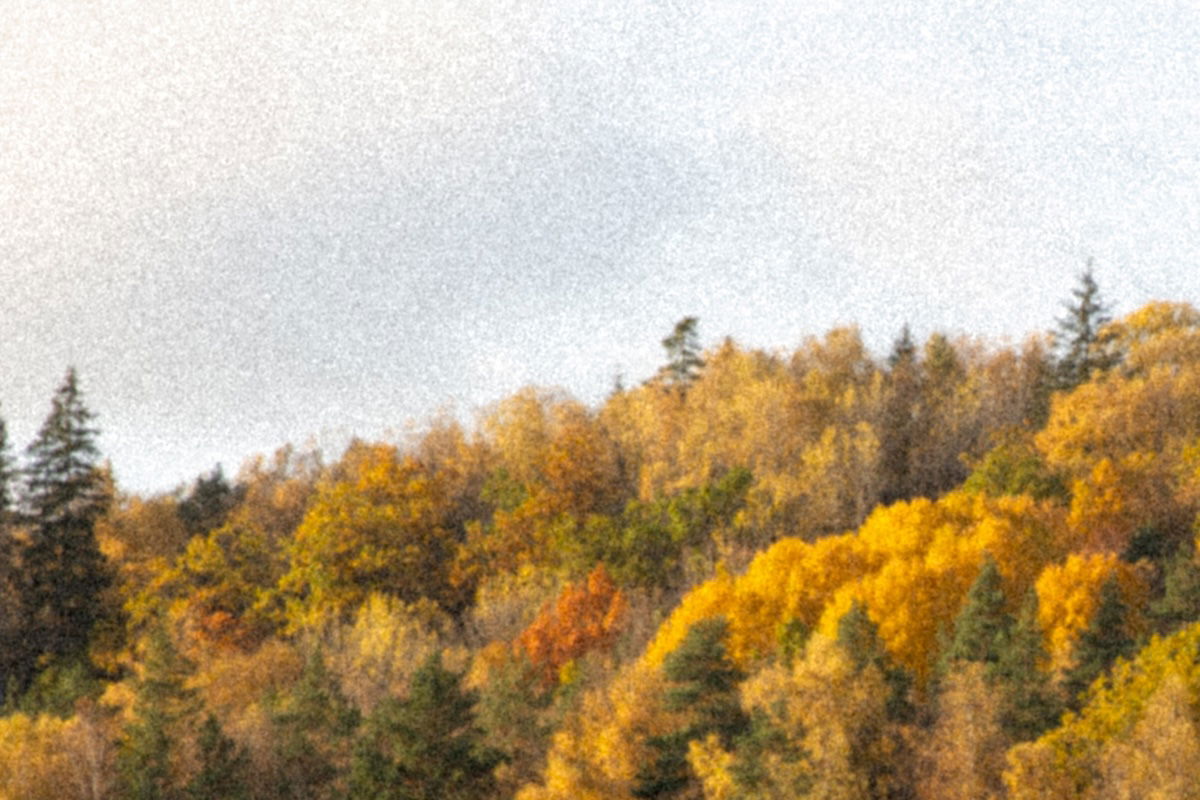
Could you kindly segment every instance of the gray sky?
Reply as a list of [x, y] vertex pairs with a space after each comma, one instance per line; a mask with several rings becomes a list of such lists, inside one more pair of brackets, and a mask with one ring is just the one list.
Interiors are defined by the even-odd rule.
[[68, 364], [74, 364], [122, 486], [138, 490], [168, 489], [221, 461], [232, 474], [245, 456], [291, 441], [337, 447], [348, 433], [377, 438], [448, 406], [464, 417], [526, 383], [562, 386], [589, 403], [601, 400], [619, 371], [633, 384], [662, 361], [660, 341], [682, 315], [698, 315], [705, 345], [730, 335], [743, 344], [788, 349], [838, 323], [857, 322], [880, 353], [907, 319], [921, 337], [933, 329], [1015, 338], [1050, 325], [1089, 255], [1105, 294], [1124, 312], [1152, 299], [1200, 300], [1200, 8], [1193, 2], [791, 2], [717, 5], [675, 1], [598, 3], [191, 2], [9, 0], [0, 21], [0, 406], [18, 450], [31, 439]]

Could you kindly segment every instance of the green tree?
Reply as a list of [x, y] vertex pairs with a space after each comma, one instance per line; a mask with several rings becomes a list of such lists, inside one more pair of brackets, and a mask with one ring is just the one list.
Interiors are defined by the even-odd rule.
[[662, 345], [666, 351], [667, 363], [660, 371], [660, 377], [665, 385], [684, 390], [697, 379], [705, 361], [701, 358], [697, 331], [698, 317], [688, 316], [677, 322], [671, 334], [662, 341]]
[[1026, 741], [1034, 739], [1054, 725], [1061, 710], [1061, 705], [1050, 683], [1050, 677], [1040, 668], [1047, 659], [1042, 629], [1038, 619], [1038, 598], [1035, 590], [1030, 587], [1016, 620], [1007, 635], [998, 659], [989, 669], [989, 678], [997, 683], [1001, 691], [1000, 721], [1003, 729], [1011, 741]]
[[232, 488], [225, 477], [221, 466], [219, 463], [211, 472], [196, 479], [187, 495], [179, 502], [177, 512], [189, 535], [193, 536], [210, 531], [221, 526], [241, 499], [244, 490]]
[[216, 717], [209, 713], [201, 727], [197, 743], [200, 767], [185, 788], [186, 796], [191, 800], [244, 800], [249, 797], [244, 778], [248, 769], [248, 757], [231, 738], [225, 735]]
[[314, 648], [307, 660], [300, 680], [291, 692], [276, 701], [272, 720], [275, 731], [275, 774], [271, 776], [277, 797], [289, 800], [311, 800], [340, 798], [345, 796], [345, 788], [339, 778], [346, 764], [350, 738], [359, 724], [359, 715], [342, 694], [327, 666], [321, 648]]
[[1169, 633], [1186, 624], [1200, 619], [1200, 565], [1196, 561], [1195, 553], [1189, 548], [1179, 552], [1167, 563], [1163, 596], [1151, 606], [1151, 614], [1164, 632]]
[[1106, 369], [1112, 366], [1112, 360], [1101, 349], [1098, 342], [1100, 329], [1111, 320], [1108, 306], [1103, 300], [1093, 274], [1091, 259], [1087, 267], [1079, 277], [1079, 285], [1071, 291], [1074, 299], [1064, 304], [1068, 314], [1058, 320], [1054, 340], [1057, 357], [1055, 373], [1057, 389], [1068, 390], [1087, 381], [1094, 369]]
[[998, 662], [1005, 643], [1005, 639], [1014, 621], [1005, 609], [1006, 603], [999, 569], [994, 559], [987, 555], [978, 575], [969, 590], [962, 609], [954, 623], [954, 633], [946, 654], [947, 662], [961, 661], [994, 664]]
[[0, 702], [9, 703], [8, 689], [11, 683], [13, 691], [17, 691], [28, 682], [34, 656], [28, 647], [27, 616], [24, 606], [25, 593], [23, 569], [20, 559], [20, 545], [16, 537], [13, 487], [17, 472], [10, 452], [6, 424], [0, 418]]
[[405, 699], [388, 698], [381, 702], [368, 718], [355, 747], [351, 764], [349, 797], [358, 800], [464, 800], [493, 797], [495, 784], [493, 771], [503, 758], [499, 753], [483, 746], [483, 733], [477, 725], [475, 716], [476, 692], [461, 689], [461, 675], [443, 668], [440, 653], [433, 653], [412, 677], [408, 695]]
[[118, 750], [118, 769], [121, 779], [121, 797], [125, 800], [174, 800], [181, 797], [172, 770], [178, 739], [177, 730], [198, 711], [198, 702], [194, 692], [186, 687], [186, 681], [194, 666], [177, 651], [169, 636], [165, 624], [160, 622], [145, 639], [142, 674], [135, 684], [136, 696], [132, 719], [124, 728]]
[[1038, 500], [1053, 498], [1065, 502], [1069, 501], [1069, 493], [1061, 477], [1051, 472], [1040, 455], [1026, 436], [1018, 434], [1008, 436], [990, 449], [975, 466], [963, 485], [964, 490], [974, 493], [982, 493], [995, 496], [1028, 494]]
[[918, 412], [922, 394], [923, 380], [917, 349], [906, 323], [887, 360], [888, 368], [886, 373], [884, 405], [882, 411], [879, 472], [880, 471], [880, 501], [887, 504], [912, 497], [915, 491], [912, 470], [912, 453], [920, 436]]
[[903, 722], [912, 718], [914, 710], [909, 697], [913, 679], [904, 668], [896, 664], [887, 652], [878, 634], [877, 625], [870, 619], [864, 604], [855, 601], [850, 610], [838, 621], [837, 643], [846, 653], [856, 670], [860, 671], [870, 665], [879, 670], [890, 690], [887, 708], [889, 717], [894, 721]]
[[634, 796], [641, 798], [661, 798], [681, 796], [685, 789], [696, 782], [687, 762], [688, 743], [716, 734], [722, 746], [727, 749], [733, 746], [735, 739], [749, 730], [749, 720], [739, 703], [737, 688], [745, 676], [730, 660], [725, 645], [729, 623], [719, 617], [698, 621], [691, 626], [684, 640], [663, 662], [663, 672], [670, 685], [664, 696], [664, 709], [683, 715], [686, 721], [681, 727], [664, 735], [653, 737], [647, 742], [657, 754], [653, 764], [646, 766], [639, 774]]
[[14, 490], [14, 483], [19, 474], [12, 458], [6, 424], [4, 420], [0, 417], [0, 534], [4, 533], [4, 528], [10, 520], [15, 501]]
[[646, 502], [631, 500], [618, 519], [593, 514], [560, 543], [559, 551], [568, 565], [578, 572], [590, 570], [597, 562], [603, 562], [616, 581], [623, 586], [674, 586], [680, 583], [688, 555], [703, 553], [713, 562], [714, 532], [731, 527], [738, 512], [744, 507], [753, 476], [745, 468], [734, 468], [710, 483]]
[[22, 555], [26, 580], [25, 603], [32, 649], [39, 655], [72, 656], [85, 651], [91, 633], [103, 610], [97, 599], [111, 583], [111, 576], [94, 534], [95, 523], [110, 501], [110, 482], [100, 464], [93, 418], [82, 402], [74, 369], [70, 369], [53, 399], [51, 411], [27, 452], [24, 504], [30, 539]]
[[1074, 649], [1074, 664], [1066, 674], [1064, 684], [1071, 705], [1077, 709], [1082, 701], [1082, 695], [1093, 682], [1105, 672], [1118, 657], [1128, 657], [1134, 650], [1134, 641], [1126, 629], [1127, 608], [1121, 597], [1119, 585], [1114, 577], [1110, 577], [1101, 588], [1097, 610], [1089, 626], [1079, 637]]

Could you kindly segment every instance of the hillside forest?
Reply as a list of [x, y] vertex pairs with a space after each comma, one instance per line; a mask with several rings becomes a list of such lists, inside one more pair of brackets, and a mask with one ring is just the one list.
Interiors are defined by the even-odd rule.
[[527, 387], [481, 411], [473, 424], [436, 416], [402, 441], [354, 441], [334, 460], [292, 445], [250, 460], [232, 477], [218, 467], [171, 492], [144, 496], [121, 490], [97, 445], [102, 421], [87, 407], [84, 377], [68, 369], [37, 437], [20, 452], [0, 429], [0, 799], [25, 800], [620, 799], [1200, 798], [1200, 314], [1185, 302], [1154, 302], [1117, 319], [1087, 272], [1055, 321], [1018, 344], [935, 333], [918, 342], [906, 327], [883, 357], [868, 352], [856, 327], [837, 328], [780, 352], [748, 348], [730, 340], [701, 349], [698, 319], [685, 316], [665, 338], [662, 369], [589, 408], [563, 391]]

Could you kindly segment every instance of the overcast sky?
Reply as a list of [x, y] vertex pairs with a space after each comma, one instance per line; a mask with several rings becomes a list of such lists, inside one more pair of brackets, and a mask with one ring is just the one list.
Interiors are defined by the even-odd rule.
[[462, 417], [528, 383], [563, 387], [590, 404], [601, 400], [618, 372], [635, 384], [662, 361], [660, 341], [682, 315], [697, 315], [706, 346], [728, 335], [744, 344], [786, 350], [838, 323], [860, 323], [870, 347], [882, 353], [907, 319], [920, 337], [935, 329], [1017, 339], [1050, 326], [1089, 256], [1105, 295], [1123, 312], [1154, 298], [1200, 302], [1200, 5], [1187, 2], [804, 2], [700, 4], [678, 0], [591, 3], [195, 2], [8, 0], [0, 22], [0, 409], [18, 451], [30, 441], [68, 364], [74, 364], [122, 487], [142, 491], [169, 489], [220, 462], [233, 474], [246, 455], [312, 439], [334, 449], [350, 434], [378, 438], [450, 406]]

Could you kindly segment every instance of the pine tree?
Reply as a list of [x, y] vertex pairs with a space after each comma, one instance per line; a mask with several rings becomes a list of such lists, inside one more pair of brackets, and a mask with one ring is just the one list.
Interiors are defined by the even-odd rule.
[[1101, 588], [1098, 607], [1089, 626], [1080, 636], [1075, 646], [1074, 665], [1066, 674], [1064, 684], [1070, 703], [1077, 708], [1082, 702], [1081, 696], [1095, 680], [1103, 674], [1118, 657], [1128, 656], [1134, 651], [1134, 641], [1126, 629], [1127, 608], [1121, 597], [1119, 586], [1114, 578], [1110, 577]]
[[909, 696], [912, 683], [912, 677], [890, 657], [878, 635], [877, 625], [870, 619], [864, 604], [856, 601], [851, 608], [838, 622], [837, 642], [851, 660], [856, 670], [861, 670], [868, 666], [878, 668], [891, 690], [887, 706], [889, 716], [893, 721], [902, 722], [912, 719], [914, 712]]
[[1079, 286], [1072, 291], [1074, 302], [1064, 303], [1068, 314], [1058, 320], [1058, 328], [1054, 336], [1055, 348], [1058, 352], [1056, 367], [1056, 389], [1069, 390], [1087, 381], [1093, 370], [1113, 367], [1112, 359], [1099, 347], [1099, 330], [1112, 319], [1107, 305], [1102, 299], [1092, 271], [1092, 263], [1089, 259], [1087, 268], [1079, 277]]
[[201, 727], [198, 740], [200, 768], [186, 786], [185, 791], [189, 800], [245, 800], [249, 796], [244, 780], [248, 765], [248, 756], [222, 730], [218, 720], [210, 712]]
[[22, 555], [26, 574], [25, 603], [30, 622], [29, 637], [36, 653], [54, 656], [72, 656], [83, 652], [101, 612], [97, 599], [112, 580], [94, 534], [94, 525], [109, 503], [108, 482], [98, 462], [99, 454], [95, 443], [96, 429], [91, 426], [93, 415], [83, 406], [74, 370], [70, 369], [52, 401], [52, 410], [27, 452], [28, 465], [25, 471], [24, 511], [31, 537]]
[[962, 609], [955, 621], [954, 634], [946, 654], [946, 662], [964, 661], [994, 664], [999, 661], [1005, 638], [1014, 622], [1005, 609], [1005, 600], [1000, 572], [994, 559], [988, 554], [976, 579], [969, 590]]
[[495, 785], [493, 770], [502, 759], [500, 754], [483, 746], [483, 733], [477, 725], [475, 716], [476, 692], [461, 689], [462, 676], [443, 668], [440, 653], [434, 652], [412, 676], [408, 697], [402, 699], [388, 698], [381, 702], [367, 720], [364, 732], [356, 744], [351, 765], [349, 797], [358, 800], [426, 800], [487, 798], [493, 796]]
[[12, 513], [15, 501], [14, 490], [14, 483], [18, 473], [12, 458], [6, 424], [4, 420], [0, 417], [0, 535], [7, 535], [6, 527]]
[[241, 498], [243, 492], [230, 486], [224, 475], [221, 465], [219, 463], [211, 473], [197, 478], [188, 494], [178, 505], [178, 515], [189, 535], [193, 536], [213, 530], [221, 526]]
[[27, 621], [28, 617], [24, 605], [24, 580], [19, 542], [16, 537], [13, 486], [17, 473], [11, 456], [5, 420], [0, 419], [0, 703], [12, 702], [8, 692], [10, 685], [14, 693], [24, 687], [30, 679], [35, 655], [29, 648]]
[[918, 413], [923, 383], [917, 349], [906, 323], [888, 358], [888, 370], [886, 374], [886, 392], [881, 425], [881, 453], [879, 465], [880, 485], [880, 502], [888, 504], [911, 497], [915, 491], [912, 470], [912, 453], [919, 435]]
[[1030, 588], [1017, 618], [1006, 636], [998, 658], [989, 668], [988, 678], [999, 686], [1002, 697], [1000, 719], [1002, 727], [1011, 741], [1026, 741], [1034, 739], [1054, 725], [1061, 710], [1061, 706], [1051, 686], [1049, 676], [1040, 668], [1046, 657], [1042, 629], [1038, 619], [1038, 600], [1036, 591]]
[[1153, 616], [1164, 633], [1169, 633], [1183, 625], [1200, 619], [1200, 567], [1193, 552], [1189, 548], [1176, 553], [1167, 564], [1163, 597], [1153, 604], [1151, 611]]
[[295, 800], [343, 797], [345, 792], [337, 780], [345, 762], [346, 750], [351, 736], [359, 725], [359, 716], [341, 693], [334, 677], [327, 668], [322, 651], [317, 647], [309, 655], [299, 682], [289, 694], [279, 702], [272, 719], [276, 736], [275, 749], [276, 771], [273, 777], [277, 797]]
[[124, 728], [118, 750], [118, 764], [124, 800], [174, 800], [181, 797], [172, 777], [172, 765], [177, 743], [176, 731], [199, 709], [195, 692], [185, 687], [194, 666], [177, 651], [168, 634], [165, 623], [161, 622], [149, 632], [145, 643], [143, 673], [137, 682], [133, 718]]
[[691, 315], [680, 320], [675, 326], [671, 335], [665, 338], [662, 343], [667, 355], [668, 362], [660, 371], [660, 376], [666, 385], [684, 390], [695, 381], [704, 365], [704, 361], [700, 356], [700, 350], [697, 332], [698, 318]]
[[731, 748], [736, 738], [748, 731], [749, 721], [738, 700], [737, 686], [746, 677], [730, 660], [725, 647], [728, 625], [724, 618], [713, 618], [694, 623], [680, 646], [664, 659], [663, 671], [671, 686], [664, 696], [664, 707], [668, 711], [686, 714], [688, 721], [684, 726], [665, 735], [653, 737], [647, 743], [658, 753], [655, 761], [640, 772], [633, 796], [641, 798], [663, 798], [680, 796], [694, 781], [687, 762], [688, 743], [715, 733], [725, 749]]
[[29, 515], [36, 524], [44, 525], [66, 520], [94, 521], [106, 508], [108, 502], [99, 465], [99, 453], [95, 440], [99, 430], [91, 426], [94, 416], [83, 404], [75, 370], [70, 368], [52, 400], [52, 409], [26, 454], [29, 463], [25, 471], [25, 502]]

